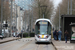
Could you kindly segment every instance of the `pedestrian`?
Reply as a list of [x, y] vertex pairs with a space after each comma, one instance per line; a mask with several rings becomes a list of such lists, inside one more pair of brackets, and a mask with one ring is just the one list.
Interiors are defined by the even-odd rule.
[[56, 32], [56, 37], [58, 41], [58, 29]]
[[22, 39], [22, 32], [20, 32], [20, 36]]
[[14, 38], [16, 36], [14, 31], [13, 36]]
[[61, 32], [60, 28], [58, 32], [58, 38], [60, 42], [61, 40], [62, 30]]
[[58, 33], [56, 29], [55, 32], [55, 39], [58, 40]]
[[55, 35], [55, 31], [53, 31], [53, 37], [55, 41], [54, 33]]
[[66, 30], [64, 34], [65, 39], [65, 43], [67, 43], [68, 38], [69, 34], [67, 30]]
[[54, 32], [53, 30], [53, 35], [55, 41], [56, 39], [55, 30]]

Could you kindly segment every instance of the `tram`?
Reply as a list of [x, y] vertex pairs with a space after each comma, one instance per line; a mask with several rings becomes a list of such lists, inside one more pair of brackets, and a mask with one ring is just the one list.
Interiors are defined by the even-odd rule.
[[51, 31], [52, 25], [50, 20], [48, 19], [43, 19], [45, 18], [41, 19], [37, 19], [35, 23], [35, 43], [40, 42], [51, 42], [49, 43], [53, 42], [51, 40]]

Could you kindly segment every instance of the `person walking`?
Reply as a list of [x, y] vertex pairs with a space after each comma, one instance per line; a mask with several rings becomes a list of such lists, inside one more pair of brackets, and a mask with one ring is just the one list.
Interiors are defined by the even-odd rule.
[[62, 30], [61, 32], [60, 28], [58, 32], [58, 38], [60, 42], [61, 40]]
[[55, 32], [55, 40], [58, 40], [58, 33], [56, 29]]
[[55, 41], [56, 39], [55, 30], [54, 32], [53, 30], [53, 35]]
[[56, 33], [57, 41], [58, 39], [58, 31], [57, 29]]
[[64, 34], [65, 39], [65, 43], [67, 43], [67, 41], [69, 34], [67, 30], [66, 30]]

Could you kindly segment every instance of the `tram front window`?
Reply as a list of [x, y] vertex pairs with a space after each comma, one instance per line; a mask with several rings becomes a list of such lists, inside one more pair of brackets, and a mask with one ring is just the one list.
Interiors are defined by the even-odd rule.
[[43, 21], [39, 21], [39, 23], [38, 21], [35, 27], [35, 30], [36, 34], [51, 34], [51, 27], [49, 22], [45, 21], [41, 22]]
[[48, 32], [48, 22], [44, 21], [46, 22], [42, 21], [39, 21], [41, 22], [38, 22], [38, 28], [39, 32], [37, 33], [42, 34], [48, 34], [47, 30]]
[[40, 25], [40, 28], [39, 33], [42, 34], [47, 34], [47, 25]]

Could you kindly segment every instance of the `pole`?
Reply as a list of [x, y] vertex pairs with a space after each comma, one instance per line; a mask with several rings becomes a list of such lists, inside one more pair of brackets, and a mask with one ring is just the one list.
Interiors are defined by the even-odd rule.
[[26, 21], [26, 15], [24, 11], [24, 18], [25, 16], [24, 24], [25, 26], [24, 29], [26, 33], [26, 23], [27, 19]]
[[59, 6], [59, 30], [60, 28], [60, 4]]
[[44, 19], [44, 15], [43, 13], [43, 17]]
[[[31, 31], [32, 33], [32, 29], [33, 19], [33, 15], [31, 15]], [[31, 10], [31, 14], [33, 14], [32, 8]], [[31, 1], [31, 3], [32, 3], [32, 0]], [[32, 5], [32, 4], [31, 4], [31, 5]]]
[[2, 32], [2, 26], [3, 14], [3, 0], [1, 0], [1, 34]]
[[72, 0], [70, 0], [70, 15], [72, 15]]
[[[41, 7], [43, 18], [45, 17], [45, 13], [47, 8], [47, 6], [45, 5], [39, 7]], [[44, 9], [44, 8], [46, 8]], [[45, 11], [44, 11], [45, 10]]]
[[27, 20], [26, 15], [26, 8], [24, 11], [24, 25], [23, 23], [24, 27], [24, 32], [26, 32], [26, 24]]
[[[32, 21], [32, 17], [31, 10], [31, 6], [30, 9], [30, 17], [31, 15], [30, 19], [31, 23], [30, 21], [30, 33], [32, 29], [32, 24], [31, 26]], [[30, 1], [30, 7], [31, 5], [31, 0]]]
[[68, 9], [67, 13], [69, 14], [69, 0], [68, 1]]
[[17, 31], [17, 16], [18, 18], [17, 13], [17, 4], [16, 7], [16, 33]]
[[39, 19], [40, 17], [40, 0], [38, 0], [38, 2], [39, 6], [38, 4], [39, 10]]
[[11, 29], [10, 28], [11, 32], [11, 37], [12, 35], [12, 0], [11, 1], [11, 22], [10, 27]]

